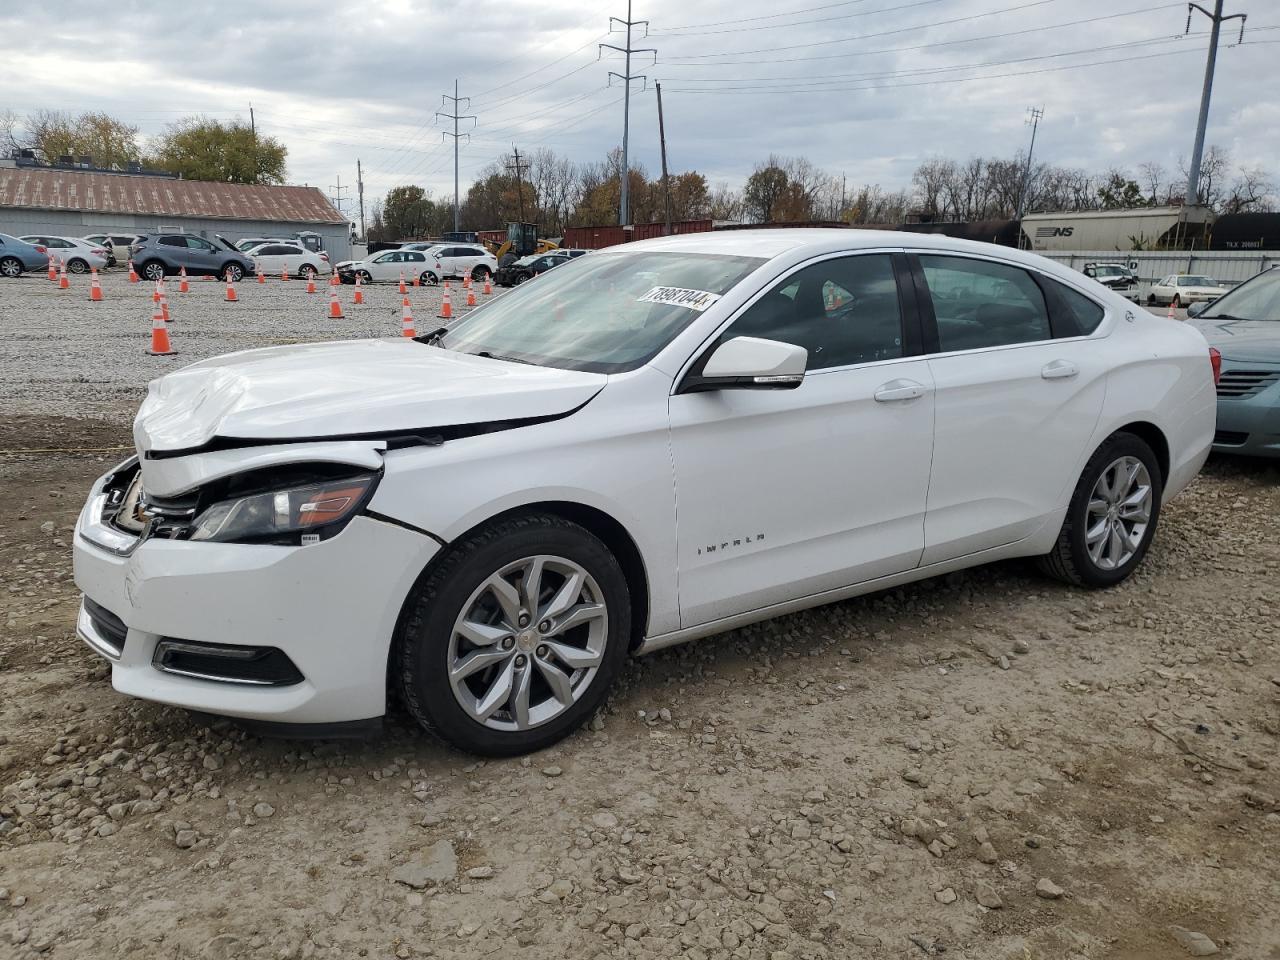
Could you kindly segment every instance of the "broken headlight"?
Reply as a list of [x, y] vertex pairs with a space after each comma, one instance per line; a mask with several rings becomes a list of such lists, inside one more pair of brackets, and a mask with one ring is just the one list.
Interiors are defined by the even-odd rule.
[[313, 543], [334, 535], [360, 510], [371, 494], [377, 478], [376, 474], [366, 474], [253, 493], [213, 503], [201, 512], [192, 525], [189, 539], [196, 541], [285, 544], [290, 545]]

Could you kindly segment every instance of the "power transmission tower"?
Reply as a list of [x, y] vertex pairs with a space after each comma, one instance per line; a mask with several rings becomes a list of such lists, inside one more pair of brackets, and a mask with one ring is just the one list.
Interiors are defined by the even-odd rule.
[[458, 82], [455, 78], [455, 92], [454, 96], [442, 95], [442, 101], [451, 101], [453, 105], [453, 113], [438, 112], [434, 116], [453, 120], [454, 129], [452, 133], [445, 131], [442, 136], [454, 138], [454, 173], [455, 187], [453, 224], [455, 233], [460, 230], [459, 169], [459, 138], [466, 135], [469, 139], [470, 133], [459, 133], [459, 121], [469, 119], [475, 122], [476, 116], [459, 114], [460, 103], [465, 100], [469, 109], [470, 98], [459, 98], [458, 93]]
[[619, 223], [625, 228], [629, 223], [629, 162], [628, 158], [629, 140], [629, 120], [630, 82], [635, 79], [641, 79], [647, 83], [647, 78], [644, 74], [636, 75], [631, 74], [631, 56], [635, 53], [652, 53], [656, 64], [657, 48], [632, 48], [632, 31], [634, 27], [643, 26], [647, 38], [649, 21], [645, 20], [632, 20], [632, 0], [628, 0], [626, 21], [610, 16], [609, 29], [612, 33], [616, 23], [625, 29], [626, 37], [625, 48], [603, 43], [598, 45], [600, 51], [606, 48], [625, 54], [625, 73], [621, 74], [611, 70], [608, 75], [610, 83], [615, 76], [624, 83], [624, 126], [622, 146], [622, 160], [620, 198], [620, 212]]
[[1031, 139], [1026, 163], [1020, 187], [1015, 219], [1020, 220], [1023, 214], [1029, 182], [1031, 167], [1038, 124], [1044, 113], [1043, 107], [1028, 108], [1028, 116], [1025, 122], [1032, 127]]
[[1215, 0], [1213, 13], [1196, 3], [1188, 3], [1187, 24], [1184, 33], [1189, 33], [1193, 10], [1201, 13], [1211, 19], [1210, 41], [1195, 138], [1189, 171], [1186, 195], [1183, 203], [1194, 206], [1199, 203], [1198, 190], [1210, 101], [1215, 70], [1217, 50], [1221, 24], [1228, 20], [1237, 19], [1241, 21], [1239, 42], [1243, 41], [1243, 35], [1247, 14], [1241, 13], [1223, 16], [1223, 0]]
[[361, 235], [362, 238], [367, 238], [365, 219], [364, 194], [361, 161], [357, 158], [357, 186]]
[[523, 190], [523, 169], [531, 166], [527, 160], [522, 165], [518, 148], [513, 145], [514, 162], [507, 165], [508, 170], [513, 171], [517, 181], [519, 212], [521, 221], [524, 222], [526, 218], [525, 214]]
[[665, 235], [672, 235], [672, 216], [671, 199], [667, 161], [663, 107], [660, 82], [655, 82], [658, 113], [660, 140], [660, 148], [662, 171], [662, 180], [664, 196], [665, 220]]
[[336, 178], [337, 182], [335, 185], [330, 185], [330, 189], [334, 192], [332, 198], [335, 208], [345, 217], [342, 206], [344, 201], [342, 194], [343, 190], [351, 188], [348, 187], [344, 188], [341, 184], [339, 174]]

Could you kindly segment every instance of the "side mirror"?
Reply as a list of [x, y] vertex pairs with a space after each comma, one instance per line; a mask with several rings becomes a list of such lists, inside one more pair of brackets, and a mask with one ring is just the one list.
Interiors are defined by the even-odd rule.
[[680, 393], [703, 392], [726, 389], [793, 389], [803, 382], [807, 361], [807, 349], [796, 345], [772, 340], [750, 337], [737, 337], [719, 345], [706, 361], [701, 373], [687, 377]]
[[1187, 314], [1188, 318], [1192, 318], [1200, 316], [1205, 310], [1209, 306], [1209, 302], [1202, 301], [1198, 301], [1190, 304], [1187, 309]]

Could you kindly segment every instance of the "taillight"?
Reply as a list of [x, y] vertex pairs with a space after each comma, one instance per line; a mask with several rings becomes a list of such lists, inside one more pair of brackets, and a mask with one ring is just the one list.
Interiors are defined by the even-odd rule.
[[91, 252], [95, 255], [102, 257], [106, 257], [106, 251], [102, 249], [93, 249]]
[[35, 245], [35, 250], [40, 253], [45, 254], [48, 252], [46, 247], [41, 245]]
[[329, 258], [326, 253], [321, 252], [319, 255], [320, 259], [327, 263], [329, 262]]
[[1217, 386], [1220, 380], [1221, 374], [1222, 356], [1219, 350], [1213, 347], [1209, 347], [1209, 357], [1211, 365], [1214, 385]]

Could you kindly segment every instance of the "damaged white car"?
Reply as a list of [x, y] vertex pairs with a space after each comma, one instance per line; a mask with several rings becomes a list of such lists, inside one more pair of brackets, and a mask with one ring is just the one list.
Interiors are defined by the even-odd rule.
[[1068, 269], [1019, 251], [931, 236], [830, 229], [690, 235], [635, 243], [570, 262], [443, 329], [411, 341], [356, 341], [255, 350], [197, 363], [153, 382], [135, 423], [137, 455], [96, 482], [76, 527], [75, 578], [84, 595], [77, 630], [111, 664], [114, 688], [132, 696], [315, 734], [367, 729], [386, 713], [391, 689], [423, 725], [470, 752], [499, 755], [539, 749], [566, 735], [597, 710], [626, 657], [795, 610], [1010, 556], [1038, 556], [1047, 572], [1081, 586], [1109, 586], [1129, 576], [1151, 544], [1162, 504], [1197, 474], [1214, 437], [1215, 401], [1212, 353], [1195, 329], [1161, 321]]

